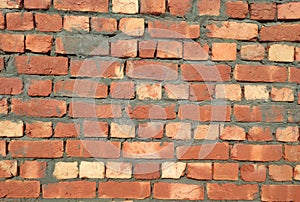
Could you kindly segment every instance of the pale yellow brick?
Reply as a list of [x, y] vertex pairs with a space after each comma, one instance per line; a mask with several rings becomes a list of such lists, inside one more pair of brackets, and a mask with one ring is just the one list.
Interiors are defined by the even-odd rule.
[[138, 99], [143, 100], [151, 99], [156, 100], [157, 100], [161, 99], [162, 95], [162, 88], [161, 84], [147, 84], [143, 83], [145, 84], [138, 84], [137, 89], [137, 93]]
[[283, 62], [293, 62], [294, 60], [294, 46], [291, 46], [283, 44], [272, 44], [274, 45], [270, 45], [269, 50], [269, 59], [270, 61]]
[[245, 99], [248, 100], [254, 100], [258, 99], [267, 100], [269, 97], [269, 93], [267, 87], [268, 86], [262, 85], [245, 85], [244, 88]]
[[165, 162], [163, 163], [162, 164], [162, 178], [167, 178], [178, 179], [185, 174], [186, 163], [180, 162]]
[[118, 13], [133, 14], [138, 13], [139, 7], [138, 0], [112, 0], [112, 10], [114, 13]]
[[24, 125], [22, 121], [16, 121], [2, 120], [4, 121], [0, 121], [0, 137], [22, 137], [23, 135], [23, 125]]
[[225, 99], [233, 101], [240, 101], [242, 96], [241, 89], [240, 85], [238, 84], [217, 84], [215, 90], [216, 94], [216, 98], [219, 99]]
[[289, 102], [293, 102], [294, 100], [294, 90], [289, 88], [283, 87], [284, 88], [279, 88], [273, 87], [271, 91], [271, 97], [273, 101], [278, 101]]
[[120, 124], [116, 123], [111, 123], [111, 130], [110, 128], [111, 133], [111, 137], [120, 138], [134, 138], [135, 136], [135, 125]]
[[68, 179], [77, 178], [78, 174], [78, 163], [76, 162], [57, 162], [54, 169], [53, 176], [58, 179]]
[[166, 136], [173, 139], [191, 139], [191, 123], [187, 123], [180, 122], [176, 123], [168, 123], [166, 126]]
[[82, 178], [104, 178], [105, 174], [105, 167], [103, 162], [88, 162], [84, 161], [80, 163], [79, 173], [79, 177]]
[[117, 178], [126, 179], [130, 179], [132, 175], [132, 165], [131, 163], [121, 162], [107, 162], [106, 167], [106, 177], [109, 178]]

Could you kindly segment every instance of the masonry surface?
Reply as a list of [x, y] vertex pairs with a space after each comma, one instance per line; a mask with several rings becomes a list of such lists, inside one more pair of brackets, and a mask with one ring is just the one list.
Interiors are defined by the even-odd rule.
[[263, 1], [220, 0], [0, 0], [0, 200], [7, 201], [136, 201], [187, 200], [208, 201], [300, 201], [300, 156], [299, 133], [300, 111], [299, 89], [300, 79], [300, 1], [276, 0]]

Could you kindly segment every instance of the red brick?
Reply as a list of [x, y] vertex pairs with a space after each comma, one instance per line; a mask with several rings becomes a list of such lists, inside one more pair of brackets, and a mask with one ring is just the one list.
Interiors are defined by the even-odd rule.
[[93, 31], [107, 33], [111, 34], [117, 31], [117, 20], [113, 18], [106, 18], [92, 17], [91, 20], [91, 28]]
[[108, 12], [108, 9], [109, 5], [108, 0], [84, 0], [77, 4], [74, 4], [73, 0], [63, 0], [65, 1], [58, 0], [54, 0], [54, 8], [59, 10], [76, 11], [81, 11], [100, 12], [104, 12], [102, 13]]
[[298, 145], [285, 145], [284, 148], [284, 159], [287, 160], [285, 161], [296, 162], [300, 161], [300, 146]]
[[189, 99], [193, 101], [197, 101], [212, 100], [212, 98], [214, 94], [215, 86], [212, 84], [190, 84], [190, 94]]
[[150, 182], [117, 182], [109, 181], [107, 182], [100, 182], [99, 185], [99, 190], [98, 197], [101, 198], [125, 198], [140, 199], [144, 199], [149, 197], [151, 191]]
[[157, 45], [157, 41], [149, 40], [145, 40], [147, 41], [139, 41], [138, 47], [139, 47], [138, 49], [139, 53], [139, 57], [144, 58], [153, 58], [155, 57], [155, 53]]
[[71, 157], [88, 158], [92, 157], [95, 158], [118, 158], [120, 157], [120, 153], [121, 143], [119, 142], [102, 141], [82, 140], [67, 140], [66, 147], [66, 152], [67, 156]]
[[163, 182], [158, 182], [154, 184], [153, 192], [154, 198], [159, 199], [163, 199], [184, 200], [203, 200], [204, 198], [204, 189], [202, 185], [188, 184], [171, 183]]
[[7, 13], [6, 16], [6, 21], [7, 29], [10, 30], [22, 31], [31, 30], [34, 28], [33, 17], [32, 13], [26, 12], [22, 13]]
[[83, 129], [84, 137], [107, 137], [108, 135], [108, 124], [107, 122], [91, 121], [87, 120], [83, 122]]
[[300, 2], [289, 2], [287, 3], [280, 4], [277, 6], [278, 10], [278, 19], [291, 19], [295, 20], [296, 19], [300, 19], [300, 13], [298, 12], [300, 9]]
[[11, 160], [4, 160], [0, 161], [0, 177], [3, 178], [11, 178], [15, 176], [17, 176], [18, 168], [17, 161]]
[[242, 98], [242, 90], [240, 85], [238, 84], [217, 84], [215, 88], [215, 98], [220, 99], [224, 99], [232, 101], [240, 101]]
[[20, 176], [23, 178], [35, 179], [38, 178], [44, 178], [46, 175], [47, 164], [46, 162], [34, 161], [26, 161], [22, 163], [21, 162], [20, 169]]
[[147, 122], [145, 123], [140, 123], [138, 129], [138, 137], [143, 138], [158, 138], [158, 139], [163, 137], [164, 131], [164, 124], [159, 122]]
[[225, 65], [208, 66], [203, 64], [182, 64], [181, 67], [181, 74], [182, 80], [189, 81], [227, 81], [231, 80], [231, 69], [229, 66]]
[[270, 128], [268, 127], [263, 127], [255, 126], [250, 128], [247, 134], [247, 137], [248, 141], [272, 141], [273, 139], [272, 133]]
[[96, 182], [82, 181], [73, 181], [71, 182], [61, 182], [48, 184], [44, 184], [42, 187], [43, 198], [91, 198], [95, 198], [96, 194]]
[[4, 57], [0, 57], [0, 73], [3, 69], [4, 71], [5, 65], [5, 60], [4, 62], [5, 58]]
[[246, 135], [245, 131], [242, 127], [236, 126], [226, 126], [220, 129], [220, 138], [224, 140], [244, 140], [246, 139]]
[[110, 96], [114, 98], [125, 99], [133, 99], [135, 97], [134, 82], [112, 82], [110, 86]]
[[8, 111], [8, 104], [7, 99], [3, 98], [0, 100], [0, 114], [4, 114], [7, 115]]
[[158, 41], [157, 50], [157, 57], [160, 58], [182, 58], [182, 52], [183, 54], [182, 47], [182, 43], [177, 41]]
[[30, 82], [28, 90], [28, 95], [31, 96], [49, 96], [51, 94], [52, 90], [52, 80], [30, 80]]
[[240, 1], [228, 1], [230, 2], [226, 2], [226, 15], [230, 17], [230, 18], [234, 18], [243, 19], [247, 17], [248, 11], [248, 4], [246, 2]]
[[82, 60], [72, 59], [71, 61], [70, 68], [70, 72], [71, 76], [80, 77], [90, 77], [97, 78], [101, 77], [104, 78], [119, 79], [123, 78], [123, 70], [124, 66], [121, 62], [117, 61], [108, 61], [96, 59], [90, 59]]
[[105, 98], [107, 97], [108, 89], [107, 85], [104, 84], [97, 81], [87, 80], [78, 80], [72, 79], [74, 80], [69, 79], [71, 80], [66, 80], [56, 81], [53, 92], [56, 96], [75, 97], [82, 97], [101, 98]]
[[287, 114], [287, 112], [284, 106], [276, 105], [271, 106], [269, 105], [264, 105], [266, 106], [262, 106], [262, 109], [265, 123], [266, 122], [284, 122], [285, 118], [285, 114]]
[[225, 143], [207, 144], [188, 146], [178, 146], [176, 152], [177, 158], [181, 160], [203, 159], [218, 160], [225, 160], [229, 158], [229, 144], [224, 142]]
[[276, 3], [253, 3], [251, 4], [250, 5], [250, 19], [257, 20], [274, 20], [276, 16]]
[[220, 14], [221, 1], [219, 0], [198, 0], [197, 3], [198, 12], [200, 16], [206, 15], [215, 16], [219, 16]]
[[183, 58], [187, 60], [207, 60], [209, 56], [208, 54], [209, 48], [210, 47], [206, 44], [202, 46], [201, 45], [200, 43], [196, 42], [184, 42], [184, 45]]
[[68, 58], [62, 57], [41, 56], [17, 56], [15, 57], [15, 61], [14, 63], [17, 68], [18, 73], [21, 74], [45, 75], [67, 75], [68, 73]]
[[190, 12], [192, 8], [192, 0], [168, 0], [168, 8], [171, 15], [174, 15], [182, 17]]
[[198, 38], [200, 35], [200, 28], [198, 24], [190, 24], [184, 21], [174, 21], [166, 20], [162, 21], [156, 20], [152, 20], [148, 22], [148, 30], [152, 38]]
[[63, 155], [63, 141], [53, 140], [33, 141], [12, 140], [9, 144], [8, 149], [8, 150], [11, 154], [13, 158], [61, 158]]
[[240, 50], [241, 58], [244, 60], [260, 60], [264, 59], [265, 53], [265, 48], [261, 44], [257, 44], [253, 45], [249, 44], [251, 45], [242, 45]]
[[[1, 181], [0, 184], [0, 197], [3, 198], [38, 198], [40, 193], [40, 185], [39, 181], [28, 181], [12, 180], [8, 180], [6, 181]], [[1, 2], [0, 4], [1, 6]]]
[[157, 15], [165, 13], [166, 7], [165, 8], [166, 3], [165, 0], [141, 0], [140, 3], [140, 12], [144, 14], [152, 14]]
[[26, 123], [26, 135], [31, 138], [48, 138], [52, 136], [52, 122], [45, 122], [35, 121], [37, 122], [30, 123]]
[[264, 182], [266, 179], [266, 170], [267, 170], [265, 165], [255, 164], [245, 164], [241, 166], [240, 171], [241, 175], [241, 179], [244, 181], [251, 182]]
[[[145, 27], [145, 23], [143, 18], [121, 18], [119, 22], [119, 30], [130, 36], [142, 36], [144, 35]], [[146, 1], [148, 2], [150, 0]]]
[[58, 122], [56, 125], [54, 132], [54, 137], [65, 138], [67, 138], [78, 137], [80, 132], [80, 125], [75, 123], [68, 123]]
[[300, 195], [298, 190], [300, 189], [300, 185], [262, 185], [261, 192], [261, 197], [262, 201], [297, 201], [300, 199]]
[[287, 23], [283, 24], [278, 24], [267, 26], [262, 26], [262, 27], [259, 34], [260, 36], [260, 41], [298, 41], [300, 40], [300, 36], [296, 33], [299, 33], [300, 31], [300, 24], [290, 24]]
[[111, 42], [111, 55], [114, 57], [126, 58], [131, 57], [136, 57], [137, 55], [137, 40], [119, 40], [117, 41]]
[[260, 161], [264, 162], [271, 161], [277, 161], [281, 159], [282, 157], [282, 145], [267, 145], [239, 144], [235, 144], [231, 150], [231, 159], [242, 161]]
[[166, 105], [157, 105], [152, 104], [148, 105], [141, 105], [133, 106], [129, 105], [126, 109], [126, 111], [130, 118], [139, 119], [153, 119], [164, 120], [175, 119], [176, 117], [175, 106], [174, 104]]
[[210, 105], [205, 105], [201, 106], [190, 104], [184, 104], [179, 106], [178, 113], [178, 117], [182, 120], [190, 120], [206, 122], [217, 121], [230, 121], [230, 118], [231, 110], [230, 106], [224, 106], [218, 105], [214, 106]]
[[212, 163], [188, 163], [187, 168], [187, 175], [186, 173], [187, 178], [189, 178], [199, 180], [212, 180], [212, 176], [213, 172]]
[[32, 52], [43, 53], [48, 53], [50, 50], [51, 52], [52, 45], [52, 41], [53, 37], [51, 36], [41, 35], [35, 34], [31, 34], [26, 36], [26, 49], [32, 51]]
[[22, 8], [22, 0], [3, 0], [5, 1], [1, 1], [0, 4], [0, 8], [9, 8], [11, 9], [16, 8], [14, 9]]
[[260, 107], [258, 106], [240, 105], [234, 105], [234, 115], [236, 120], [240, 122], [261, 122], [262, 120], [262, 112]]
[[159, 164], [157, 163], [138, 163], [134, 165], [134, 177], [137, 179], [147, 179], [149, 180], [154, 179], [158, 179], [160, 176], [160, 171]]
[[47, 32], [56, 32], [61, 31], [63, 22], [62, 21], [62, 17], [58, 14], [49, 14], [37, 13], [36, 15], [35, 13], [35, 18], [36, 28], [38, 31]]
[[0, 78], [0, 94], [5, 95], [17, 95], [22, 93], [23, 89], [23, 83], [21, 79], [17, 78]]
[[16, 52], [23, 53], [24, 51], [24, 35], [14, 34], [0, 34], [0, 50], [4, 51], [5, 52]]
[[269, 178], [274, 181], [292, 181], [293, 177], [293, 167], [292, 167], [289, 165], [269, 165]]
[[24, 7], [27, 9], [49, 9], [49, 8], [51, 4], [51, 0], [24, 0]]
[[236, 43], [213, 43], [212, 46], [212, 60], [215, 61], [223, 61], [236, 60], [237, 48], [237, 47]]
[[0, 12], [0, 29], [5, 29], [5, 16], [4, 18], [5, 14], [4, 16], [3, 12]]
[[290, 67], [289, 70], [289, 74], [288, 81], [290, 82], [294, 82], [298, 84], [300, 84], [300, 68], [294, 67]]
[[265, 66], [257, 65], [257, 66], [237, 64], [235, 68], [234, 77], [237, 81], [241, 81], [262, 82], [285, 82], [287, 78], [287, 68], [283, 67], [273, 66]]
[[43, 117], [61, 117], [65, 115], [67, 106], [65, 101], [60, 100], [48, 99], [49, 100], [43, 99], [38, 99], [24, 100], [13, 98], [12, 101], [11, 108], [12, 106], [11, 112], [14, 114], [21, 116]]
[[170, 142], [166, 142], [162, 144], [159, 142], [124, 142], [123, 145], [123, 157], [126, 158], [147, 159], [169, 159], [174, 157], [174, 144]]
[[126, 64], [126, 73], [128, 77], [133, 78], [142, 79], [163, 80], [176, 80], [178, 77], [178, 65], [174, 63], [161, 62], [153, 61], [148, 61], [138, 60], [136, 61], [127, 61]]
[[215, 184], [209, 183], [208, 185], [207, 183], [207, 188], [208, 198], [212, 200], [253, 200], [257, 199], [258, 189], [258, 185], [252, 184], [239, 185], [235, 184]]
[[209, 37], [216, 38], [228, 39], [245, 40], [255, 40], [258, 35], [258, 28], [257, 24], [249, 23], [237, 22], [233, 22], [229, 21], [221, 22], [216, 21], [214, 24], [210, 24], [205, 27], [208, 29], [209, 33], [205, 34]]
[[1, 157], [5, 157], [6, 155], [6, 149], [7, 151], [6, 146], [6, 141], [4, 140], [0, 140], [0, 155]]
[[239, 166], [239, 164], [237, 163], [214, 163], [213, 168], [213, 179], [216, 180], [238, 180]]
[[111, 104], [100, 104], [84, 102], [71, 102], [69, 106], [69, 116], [75, 118], [81, 117], [82, 118], [120, 118], [122, 115], [121, 109], [121, 105]]
[[74, 31], [89, 31], [89, 17], [85, 16], [65, 16], [63, 25], [64, 29], [71, 32]]

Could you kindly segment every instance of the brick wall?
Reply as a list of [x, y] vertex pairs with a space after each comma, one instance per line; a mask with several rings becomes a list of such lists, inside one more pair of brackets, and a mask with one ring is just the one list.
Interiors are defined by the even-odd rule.
[[211, 200], [300, 201], [300, 153], [299, 138], [300, 102], [299, 98], [300, 70], [299, 62], [300, 58], [300, 1], [284, 1], [171, 0], [0, 0], [0, 179], [0, 197], [15, 199], [52, 199], [64, 201], [85, 198], [89, 200], [95, 199], [134, 200]]

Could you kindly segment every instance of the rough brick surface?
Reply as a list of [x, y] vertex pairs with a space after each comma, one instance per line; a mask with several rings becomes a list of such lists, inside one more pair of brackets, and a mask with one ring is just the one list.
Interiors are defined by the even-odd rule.
[[299, 131], [300, 115], [300, 22], [300, 2], [296, 0], [259, 1], [254, 0], [43, 0], [0, 0], [0, 201], [159, 201], [300, 201], [299, 187], [300, 175], [300, 135]]

